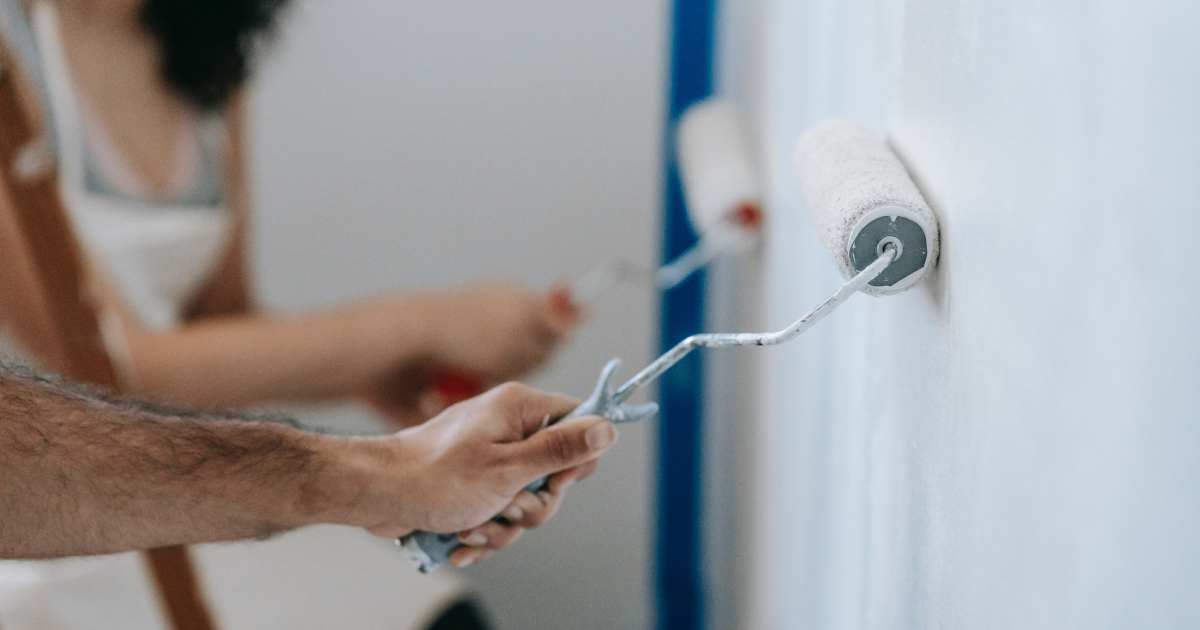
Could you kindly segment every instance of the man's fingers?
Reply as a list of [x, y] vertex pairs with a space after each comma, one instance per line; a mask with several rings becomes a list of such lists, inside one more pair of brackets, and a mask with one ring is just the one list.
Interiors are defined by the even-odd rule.
[[571, 485], [578, 481], [585, 479], [593, 474], [599, 465], [599, 459], [594, 459], [579, 466], [555, 474], [548, 479], [548, 488], [553, 494], [558, 494], [564, 491]]
[[519, 408], [523, 434], [527, 436], [546, 427], [548, 423], [564, 416], [572, 411], [579, 405], [580, 401], [572, 397], [558, 394], [550, 394], [521, 385], [524, 389], [516, 393], [522, 397]]
[[617, 441], [617, 431], [611, 423], [597, 416], [588, 416], [564, 420], [534, 433], [521, 442], [513, 445], [516, 450], [514, 461], [519, 467], [518, 473], [525, 482], [578, 466], [598, 457], [610, 448]]
[[492, 551], [486, 549], [470, 547], [461, 547], [450, 554], [449, 561], [452, 566], [461, 568], [485, 560], [492, 555]]
[[466, 531], [459, 533], [459, 539], [465, 546], [497, 550], [513, 544], [524, 533], [524, 528], [516, 525], [494, 521], [490, 521], [484, 524]]
[[539, 527], [549, 521], [555, 514], [561, 501], [562, 492], [540, 492], [536, 495], [527, 491], [523, 491], [516, 496], [511, 504], [500, 513], [509, 523], [526, 528], [534, 528]]
[[499, 515], [504, 518], [490, 521], [474, 528], [459, 533], [459, 541], [468, 546], [496, 550], [509, 546], [519, 539], [524, 530], [538, 527], [549, 521], [555, 514], [560, 506], [566, 490], [574, 481], [573, 475], [593, 466], [585, 464], [557, 477], [547, 489], [534, 494], [523, 490]]

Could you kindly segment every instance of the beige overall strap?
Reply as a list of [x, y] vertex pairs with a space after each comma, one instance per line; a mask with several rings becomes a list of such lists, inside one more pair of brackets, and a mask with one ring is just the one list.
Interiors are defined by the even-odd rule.
[[[67, 354], [66, 376], [119, 391], [117, 375], [103, 346], [94, 306], [85, 275], [81, 250], [73, 235], [58, 193], [56, 170], [44, 138], [40, 137], [22, 98], [18, 84], [22, 79], [4, 51], [0, 49], [0, 169], [18, 222], [53, 318], [53, 328]], [[163, 604], [174, 630], [213, 630], [214, 624], [200, 592], [188, 550], [181, 545], [145, 551], [147, 563], [155, 578]]]

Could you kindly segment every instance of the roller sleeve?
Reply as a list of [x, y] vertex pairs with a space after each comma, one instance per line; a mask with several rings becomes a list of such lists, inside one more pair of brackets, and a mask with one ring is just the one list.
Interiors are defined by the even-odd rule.
[[895, 263], [862, 291], [874, 295], [888, 295], [901, 292], [915, 285], [938, 260], [939, 240], [937, 219], [903, 165], [887, 144], [862, 123], [850, 120], [829, 120], [811, 129], [799, 140], [794, 157], [795, 170], [805, 202], [815, 227], [843, 277], [849, 279], [876, 259], [886, 242], [897, 244], [902, 251]]
[[681, 117], [676, 132], [676, 154], [690, 221], [697, 234], [708, 233], [721, 222], [738, 225], [745, 229], [756, 230], [761, 223], [761, 193], [748, 132], [740, 110], [733, 104], [717, 99], [709, 99], [689, 107]]

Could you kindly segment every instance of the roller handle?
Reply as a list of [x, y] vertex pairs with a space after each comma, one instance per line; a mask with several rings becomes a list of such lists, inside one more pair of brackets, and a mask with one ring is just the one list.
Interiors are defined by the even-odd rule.
[[[620, 359], [613, 359], [605, 367], [591, 396], [574, 410], [564, 416], [551, 420], [546, 427], [563, 419], [594, 415], [603, 417], [614, 423], [635, 422], [653, 417], [657, 412], [658, 406], [655, 402], [638, 405], [629, 405], [615, 401], [612, 378], [621, 364]], [[396, 543], [406, 554], [411, 562], [423, 573], [427, 573], [447, 563], [451, 553], [463, 545], [458, 539], [457, 533], [437, 533], [418, 530], [397, 539]], [[543, 477], [527, 485], [524, 490], [535, 494], [548, 486], [548, 477]], [[498, 515], [493, 520], [504, 522], [503, 517]]]

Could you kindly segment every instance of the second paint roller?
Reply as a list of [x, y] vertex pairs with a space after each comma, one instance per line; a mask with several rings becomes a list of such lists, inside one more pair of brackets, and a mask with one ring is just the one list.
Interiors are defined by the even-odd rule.
[[[638, 282], [650, 285], [660, 291], [669, 290], [724, 253], [747, 246], [757, 238], [763, 223], [760, 183], [752, 153], [752, 144], [742, 112], [735, 104], [718, 98], [710, 98], [690, 106], [681, 117], [675, 131], [677, 161], [690, 223], [700, 237], [696, 245], [656, 270], [617, 258], [600, 263], [572, 282], [558, 309], [591, 304], [610, 289], [623, 282]], [[480, 394], [484, 389], [484, 379], [476, 375], [442, 370], [433, 376], [432, 388], [445, 406]]]
[[[796, 338], [859, 290], [877, 296], [900, 293], [916, 285], [936, 263], [939, 250], [938, 221], [899, 159], [881, 139], [862, 123], [836, 119], [817, 126], [802, 136], [795, 153], [795, 171], [812, 220], [835, 264], [847, 282], [825, 301], [781, 332], [764, 333], [700, 334], [686, 338], [614, 391], [610, 381], [621, 363], [615, 358], [605, 368], [591, 397], [567, 416], [600, 415], [615, 423], [637, 421], [653, 416], [657, 405], [627, 406], [626, 401], [695, 348], [780, 344]], [[396, 541], [423, 573], [444, 564], [453, 550], [461, 546], [454, 533], [415, 532]], [[538, 480], [529, 489], [540, 489], [546, 480]]]
[[676, 157], [690, 225], [700, 238], [694, 246], [656, 270], [618, 259], [603, 262], [579, 278], [573, 285], [577, 304], [589, 303], [620, 282], [635, 280], [646, 282], [661, 291], [669, 290], [721, 255], [749, 244], [758, 236], [764, 221], [759, 175], [753, 157], [753, 146], [742, 111], [734, 104], [718, 98], [710, 98], [690, 106], [682, 115], [676, 128]]

